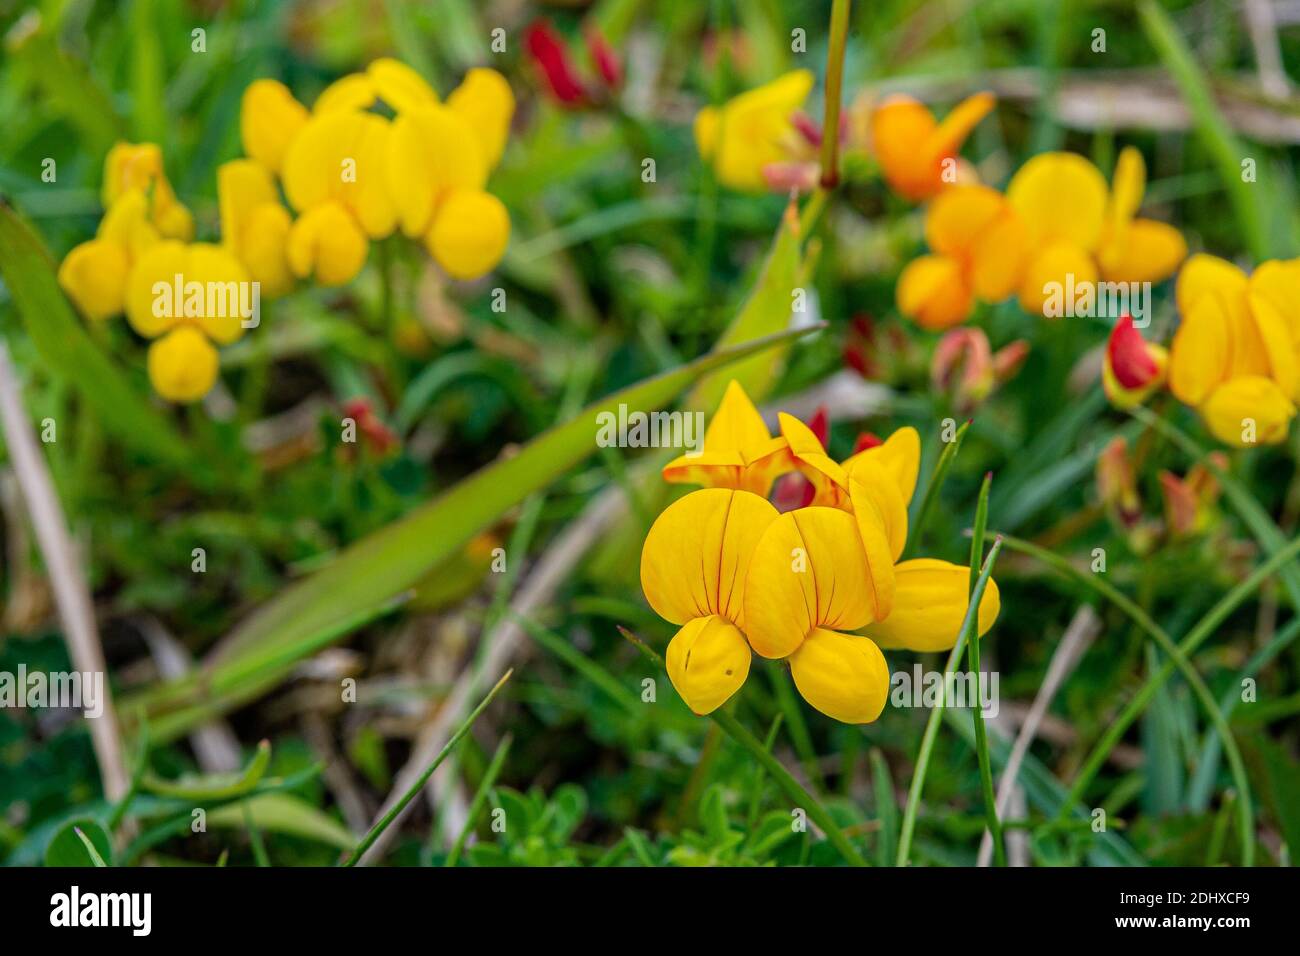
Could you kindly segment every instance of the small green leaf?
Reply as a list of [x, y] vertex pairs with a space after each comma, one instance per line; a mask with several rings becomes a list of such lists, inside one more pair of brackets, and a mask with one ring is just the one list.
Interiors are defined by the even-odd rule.
[[242, 771], [197, 776], [175, 780], [166, 780], [146, 772], [141, 779], [141, 786], [144, 790], [163, 796], [196, 801], [207, 801], [228, 799], [248, 793], [261, 781], [269, 764], [271, 750], [269, 741], [263, 740], [259, 744], [253, 758]]
[[106, 860], [112, 859], [112, 844], [110, 835], [104, 826], [95, 818], [85, 817], [70, 820], [57, 830], [46, 849], [44, 858], [46, 867], [102, 867], [107, 865]]

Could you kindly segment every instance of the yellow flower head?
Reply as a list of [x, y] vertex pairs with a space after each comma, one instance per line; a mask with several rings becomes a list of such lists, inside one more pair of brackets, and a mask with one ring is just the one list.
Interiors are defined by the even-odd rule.
[[971, 177], [945, 176], [946, 164], [955, 164], [961, 146], [974, 128], [995, 106], [996, 101], [992, 93], [982, 92], [969, 97], [956, 106], [942, 122], [937, 122], [928, 108], [911, 97], [901, 95], [891, 96], [871, 113], [870, 128], [872, 147], [886, 182], [898, 194], [915, 202], [936, 196], [947, 185]]
[[991, 304], [1005, 299], [1015, 290], [1020, 278], [1019, 268], [1029, 250], [1027, 229], [1008, 201], [998, 191], [984, 185], [956, 185], [939, 194], [927, 209], [925, 227], [927, 242], [932, 252], [909, 263], [900, 276], [896, 292], [898, 310], [924, 328], [938, 332], [967, 320], [977, 299]]
[[1265, 262], [1249, 277], [1232, 263], [1200, 253], [1190, 258], [1180, 272], [1175, 291], [1181, 320], [1169, 353], [1169, 388], [1179, 400], [1198, 409], [1210, 431], [1222, 442], [1238, 447], [1278, 443], [1285, 439], [1300, 391], [1300, 260]]
[[177, 200], [164, 171], [161, 149], [154, 143], [135, 144], [119, 142], [110, 149], [105, 159], [102, 199], [105, 209], [109, 210], [119, 198], [133, 192], [140, 192], [148, 199], [150, 213], [150, 220], [162, 237], [188, 240], [193, 237], [193, 219], [188, 209]]
[[803, 146], [791, 118], [806, 100], [815, 79], [809, 70], [794, 70], [760, 87], [743, 92], [719, 107], [708, 106], [700, 110], [694, 121], [694, 135], [701, 157], [709, 163], [722, 183], [737, 190], [761, 192], [765, 188], [764, 168], [772, 164], [788, 161], [802, 155]]
[[287, 240], [291, 225], [290, 214], [280, 202], [274, 178], [268, 168], [255, 160], [239, 159], [222, 164], [218, 169], [217, 184], [223, 246], [242, 262], [254, 281], [260, 283], [262, 295], [269, 297], [284, 295], [294, 283], [287, 256]]
[[[939, 561], [897, 563], [907, 539], [907, 507], [915, 490], [920, 458], [919, 437], [913, 428], [899, 429], [885, 442], [837, 464], [808, 427], [790, 415], [780, 415], [781, 436], [772, 437], [742, 388], [733, 380], [708, 430], [701, 456], [681, 458], [664, 468], [666, 479], [711, 485], [672, 504], [653, 524], [642, 551], [642, 587], [652, 607], [667, 620], [683, 626], [668, 647], [667, 664], [673, 684], [696, 713], [707, 713], [726, 701], [744, 682], [752, 653], [788, 661], [798, 690], [813, 707], [842, 722], [865, 723], [878, 718], [888, 694], [889, 672], [879, 645], [925, 650], [953, 646], [967, 603], [968, 570]], [[816, 490], [811, 505], [781, 514], [765, 497], [773, 479], [793, 470], [805, 476]], [[990, 627], [999, 610], [996, 586], [990, 583], [980, 610], [980, 634]]]
[[269, 79], [258, 79], [246, 88], [241, 101], [240, 124], [244, 152], [276, 175], [280, 174], [285, 156], [290, 145], [308, 119], [308, 111], [281, 82]]
[[127, 276], [133, 262], [150, 246], [159, 241], [158, 231], [148, 219], [148, 201], [141, 190], [134, 189], [120, 195], [101, 221], [96, 238], [74, 247], [60, 264], [58, 282], [80, 311], [90, 320], [99, 321], [118, 315], [123, 311]]
[[1130, 146], [1123, 150], [1117, 164], [1113, 189], [1109, 189], [1100, 171], [1083, 157], [1061, 152], [1040, 153], [1023, 165], [1008, 184], [1007, 197], [1028, 230], [1029, 253], [1024, 263], [1019, 292], [1020, 305], [1029, 313], [1052, 314], [1046, 307], [1056, 289], [1094, 287], [1099, 277], [1111, 282], [1155, 282], [1171, 276], [1187, 253], [1182, 235], [1173, 227], [1155, 221], [1135, 218], [1144, 191], [1145, 167], [1140, 153]]
[[163, 399], [177, 403], [190, 403], [200, 400], [210, 391], [217, 377], [219, 362], [218, 353], [203, 333], [193, 326], [186, 325], [175, 328], [151, 344], [147, 357], [147, 369], [153, 387]]

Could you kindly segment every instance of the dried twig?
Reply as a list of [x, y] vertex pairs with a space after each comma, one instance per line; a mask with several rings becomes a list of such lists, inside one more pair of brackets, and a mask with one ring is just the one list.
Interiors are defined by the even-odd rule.
[[[84, 673], [108, 674], [87, 583], [80, 567], [49, 471], [22, 403], [18, 380], [7, 347], [0, 341], [0, 419], [15, 472], [47, 571], [74, 668]], [[115, 802], [127, 792], [130, 782], [120, 731], [111, 691], [105, 678], [103, 690], [103, 711], [99, 717], [88, 721], [106, 799]]]

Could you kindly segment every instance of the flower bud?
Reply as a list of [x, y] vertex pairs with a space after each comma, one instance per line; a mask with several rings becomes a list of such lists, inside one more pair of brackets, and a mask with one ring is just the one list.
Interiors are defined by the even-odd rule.
[[1162, 346], [1146, 342], [1134, 326], [1132, 316], [1125, 314], [1114, 326], [1107, 344], [1103, 367], [1103, 387], [1110, 402], [1120, 408], [1132, 408], [1142, 403], [1152, 392], [1163, 384], [1166, 376], [1167, 352]]
[[936, 347], [931, 364], [931, 380], [936, 390], [951, 394], [958, 411], [968, 411], [978, 406], [991, 392], [995, 384], [995, 374], [992, 354], [987, 337], [981, 329], [962, 327], [945, 333]]

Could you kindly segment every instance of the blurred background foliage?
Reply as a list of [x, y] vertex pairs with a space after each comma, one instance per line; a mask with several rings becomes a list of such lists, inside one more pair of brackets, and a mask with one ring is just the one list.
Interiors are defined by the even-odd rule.
[[[520, 103], [505, 158], [491, 184], [513, 216], [512, 247], [492, 277], [452, 286], [410, 244], [378, 243], [361, 278], [343, 289], [302, 291], [269, 306], [263, 328], [223, 354], [222, 384], [204, 405], [172, 414], [198, 466], [154, 462], [113, 442], [24, 333], [7, 290], [0, 288], [0, 317], [33, 420], [54, 418], [59, 438], [43, 448], [85, 561], [118, 701], [148, 702], [167, 674], [159, 646], [199, 662], [257, 608], [358, 541], [597, 398], [707, 352], [752, 290], [787, 199], [728, 192], [699, 160], [690, 131], [695, 110], [802, 65], [819, 74], [808, 112], [819, 117], [830, 2], [698, 0], [214, 2], [210, 0], [0, 2], [0, 192], [33, 224], [56, 259], [95, 230], [103, 155], [116, 139], [157, 141], [201, 239], [216, 236], [215, 167], [239, 153], [238, 102], [252, 79], [278, 77], [307, 103], [332, 80], [384, 54], [403, 58], [445, 94], [475, 64], [505, 73]], [[436, 811], [422, 803], [403, 824], [390, 863], [444, 863], [461, 832], [476, 833], [459, 865], [834, 863], [829, 844], [791, 829], [788, 802], [711, 723], [697, 719], [614, 628], [621, 623], [661, 648], [671, 632], [642, 601], [635, 565], [648, 521], [667, 492], [642, 478], [658, 459], [630, 449], [594, 456], [506, 515], [421, 582], [414, 597], [300, 654], [206, 729], [224, 743], [225, 767], [183, 727], [148, 752], [151, 772], [165, 778], [247, 764], [259, 739], [273, 741], [265, 780], [226, 825], [191, 834], [188, 810], [154, 796], [137, 798], [119, 862], [253, 863], [260, 837], [273, 864], [328, 863], [368, 826], [418, 737], [501, 623], [506, 598], [611, 486], [632, 502], [535, 613], [513, 684], [462, 745]], [[1253, 240], [1227, 203], [1223, 169], [1133, 4], [1107, 0], [878, 0], [854, 5], [844, 84], [848, 104], [901, 89], [942, 106], [987, 87], [1000, 102], [965, 150], [986, 181], [1000, 186], [1026, 158], [1047, 148], [1079, 151], [1109, 174], [1121, 145], [1138, 145], [1149, 165], [1148, 213], [1180, 226], [1192, 247], [1239, 260]], [[989, 528], [1034, 539], [1083, 565], [1098, 546], [1108, 553], [1107, 577], [1177, 636], [1246, 572], [1257, 550], [1230, 514], [1193, 536], [1147, 539], [1109, 518], [1092, 479], [1099, 450], [1117, 433], [1137, 441], [1137, 423], [1108, 409], [1096, 381], [1106, 321], [1035, 322], [1010, 302], [976, 315], [995, 348], [1024, 337], [1032, 344], [1024, 369], [978, 409], [928, 530], [928, 553], [963, 563], [979, 479], [995, 472]], [[1082, 822], [1052, 823], [1068, 780], [1151, 666], [1141, 633], [1113, 608], [1098, 604], [1103, 630], [1060, 692], [1026, 767], [1025, 859], [1041, 864], [1112, 863], [1195, 864], [1236, 859], [1227, 770], [1218, 769], [1212, 800], [1194, 800], [1190, 784], [1207, 724], [1181, 680], [1169, 682], [1086, 795], [1112, 822], [1104, 839]], [[794, 345], [772, 394], [800, 412], [831, 406], [830, 453], [846, 457], [858, 433], [914, 424], [924, 437], [923, 477], [934, 467], [943, 419], [967, 414], [928, 380], [935, 337], [902, 322], [894, 306], [894, 280], [921, 245], [921, 214], [884, 187], [859, 156], [804, 246], [816, 313], [830, 328]], [[1274, 1], [1272, 33], [1253, 35], [1247, 2], [1163, 2], [1228, 124], [1257, 162], [1268, 255], [1300, 252], [1295, 170], [1300, 104], [1286, 71], [1300, 63], [1300, 10]], [[798, 703], [784, 669], [761, 661], [736, 710], [759, 736], [781, 714], [773, 750], [815, 792], [874, 862], [889, 863], [925, 713], [893, 707], [866, 729], [836, 725]], [[0, 860], [37, 863], [66, 819], [107, 816], [88, 735], [67, 713], [0, 712]], [[1259, 808], [1260, 861], [1286, 863], [1300, 836], [1300, 773], [1296, 761], [1300, 658], [1292, 647], [1259, 674], [1261, 703], [1233, 714]], [[1093, 595], [1010, 553], [998, 565], [1004, 612], [983, 646], [986, 664], [1000, 672], [1003, 719], [1012, 731], [1036, 692], [1067, 623]], [[6, 467], [2, 670], [69, 667], [38, 554]], [[913, 857], [934, 865], [973, 863], [983, 823], [974, 750], [955, 722], [940, 734]], [[583, 32], [597, 28], [620, 58], [626, 78], [616, 97], [581, 110], [554, 101], [521, 38], [538, 17], [551, 21], [583, 67]], [[1217, 695], [1294, 608], [1271, 587], [1236, 611], [1195, 659]], [[1233, 470], [1291, 535], [1300, 511], [1294, 446], [1234, 455]], [[1138, 491], [1151, 521], [1161, 520], [1159, 468], [1186, 473], [1186, 456], [1148, 437]], [[144, 395], [143, 345], [120, 322], [94, 330], [99, 344]], [[1175, 322], [1171, 283], [1157, 288], [1152, 332], [1164, 338]], [[892, 653], [894, 670], [941, 667], [938, 658]], [[490, 549], [508, 544], [509, 574], [489, 574]], [[363, 424], [358, 444], [338, 441], [344, 413]], [[507, 729], [514, 743], [493, 779], [490, 758]], [[339, 700], [344, 677], [357, 681], [356, 704]], [[658, 680], [654, 706], [641, 701], [645, 677]], [[45, 158], [57, 161], [57, 182], [40, 181]], [[791, 52], [794, 29], [806, 30], [807, 53]], [[492, 829], [492, 808], [506, 809], [506, 832]], [[205, 548], [206, 571], [192, 573], [194, 547]], [[384, 325], [384, 296], [392, 294], [397, 321]], [[656, 159], [655, 182], [641, 179], [643, 158]], [[495, 28], [505, 30], [506, 52], [490, 50]]]

